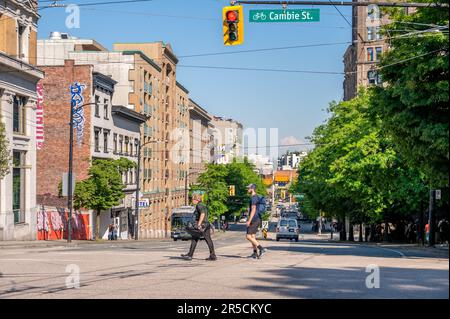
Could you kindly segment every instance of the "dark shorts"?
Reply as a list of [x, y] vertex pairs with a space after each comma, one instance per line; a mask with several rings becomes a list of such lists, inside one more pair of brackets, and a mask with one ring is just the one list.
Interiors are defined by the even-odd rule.
[[257, 220], [250, 223], [250, 226], [247, 227], [247, 234], [253, 235], [257, 233], [258, 229], [261, 225], [262, 224], [261, 220]]

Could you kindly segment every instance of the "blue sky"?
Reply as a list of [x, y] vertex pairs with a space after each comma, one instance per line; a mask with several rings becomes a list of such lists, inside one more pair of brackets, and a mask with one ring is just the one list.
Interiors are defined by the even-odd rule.
[[[280, 142], [303, 140], [312, 133], [313, 129], [327, 118], [326, 109], [330, 101], [342, 99], [343, 93], [342, 85], [343, 75], [335, 75], [205, 69], [181, 67], [181, 65], [198, 65], [343, 72], [343, 57], [347, 44], [329, 46], [189, 58], [180, 58], [176, 79], [190, 90], [190, 97], [213, 114], [239, 120], [245, 127], [264, 128], [278, 127]], [[81, 21], [79, 29], [66, 29], [65, 22], [67, 15], [64, 8], [42, 9], [39, 24], [39, 38], [47, 38], [51, 31], [67, 32], [77, 37], [94, 39], [111, 50], [113, 42], [144, 42], [159, 41], [170, 42], [177, 56], [197, 54], [312, 44], [346, 42], [351, 40], [351, 28], [332, 6], [320, 6], [320, 22], [304, 23], [248, 23], [248, 13], [249, 9], [280, 9], [280, 6], [254, 5], [245, 5], [245, 42], [242, 46], [225, 47], [222, 42], [221, 9], [230, 1], [216, 0], [156, 0], [146, 3], [89, 7], [81, 8]], [[339, 7], [340, 11], [351, 21], [351, 7]], [[313, 7], [297, 5], [296, 9]], [[89, 1], [79, 0], [72, 2], [85, 3]]]

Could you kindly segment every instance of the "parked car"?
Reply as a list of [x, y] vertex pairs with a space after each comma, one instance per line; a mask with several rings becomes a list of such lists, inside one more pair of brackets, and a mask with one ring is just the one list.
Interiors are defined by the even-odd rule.
[[290, 239], [290, 240], [294, 239], [297, 243], [299, 239], [300, 229], [296, 219], [288, 218], [283, 218], [279, 220], [276, 230], [276, 240], [278, 241], [283, 238]]

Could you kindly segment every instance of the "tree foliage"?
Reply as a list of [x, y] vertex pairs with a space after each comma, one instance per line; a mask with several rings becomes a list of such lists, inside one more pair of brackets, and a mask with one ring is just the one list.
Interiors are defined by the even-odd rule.
[[[224, 165], [209, 164], [206, 169], [199, 177], [198, 184], [191, 187], [191, 191], [201, 190], [205, 191], [205, 199], [209, 208], [211, 221], [215, 218], [226, 213], [229, 214], [239, 212], [244, 208], [248, 206], [249, 200], [249, 196], [247, 192], [246, 186], [252, 183], [257, 185], [257, 194], [265, 195], [266, 191], [261, 179], [255, 171], [255, 166], [245, 158], [243, 162], [239, 162], [235, 160], [232, 163]], [[235, 196], [230, 196], [228, 186], [235, 185]]]
[[447, 10], [438, 10], [431, 8], [418, 8], [414, 14], [405, 14], [404, 10], [394, 9], [388, 10], [389, 15], [393, 18], [393, 22], [386, 27], [392, 35], [401, 35], [403, 30], [408, 29], [409, 36], [397, 37], [393, 36], [389, 43], [390, 49], [383, 55], [380, 65], [380, 70], [384, 85], [373, 89], [372, 110], [374, 114], [382, 120], [384, 129], [392, 136], [396, 149], [407, 159], [410, 164], [424, 172], [431, 184], [437, 187], [448, 185], [449, 137], [448, 123], [449, 119], [448, 109], [449, 91], [449, 58], [448, 54], [449, 42], [448, 34], [440, 32], [423, 32], [432, 29], [437, 29], [431, 25], [444, 26], [449, 24], [449, 14]]
[[5, 126], [2, 120], [1, 111], [0, 113], [0, 180], [4, 177], [9, 173], [10, 169], [9, 164], [10, 166], [10, 154], [8, 148], [8, 141], [5, 134]]
[[99, 218], [101, 211], [109, 209], [119, 204], [121, 199], [125, 197], [124, 190], [124, 186], [122, 179], [122, 174], [136, 165], [133, 162], [125, 158], [121, 158], [117, 160], [102, 159], [94, 160], [92, 165], [89, 169], [89, 178], [76, 183], [74, 194], [74, 206], [76, 209], [83, 208], [93, 209], [97, 214], [96, 238], [99, 238]]
[[318, 127], [313, 133], [312, 140], [317, 146], [306, 158], [301, 164], [299, 170], [299, 178], [293, 189], [305, 195], [304, 199], [301, 203], [303, 210], [315, 216], [320, 210], [326, 212], [330, 216], [337, 216], [341, 218], [348, 216], [352, 222], [378, 222], [393, 214], [406, 215], [419, 210], [420, 200], [427, 197], [423, 182], [423, 175], [417, 170], [410, 167], [400, 154], [395, 151], [390, 137], [383, 131], [381, 120], [373, 118], [373, 114], [369, 112], [371, 105], [371, 94], [362, 89], [358, 96], [350, 101], [330, 104], [329, 110], [331, 116], [326, 123]]

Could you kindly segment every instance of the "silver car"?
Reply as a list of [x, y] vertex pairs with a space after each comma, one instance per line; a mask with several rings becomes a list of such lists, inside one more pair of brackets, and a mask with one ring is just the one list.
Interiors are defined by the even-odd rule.
[[276, 240], [278, 241], [282, 238], [290, 239], [290, 240], [294, 239], [297, 243], [299, 239], [300, 228], [298, 224], [296, 219], [288, 218], [281, 218], [278, 223], [276, 230]]

